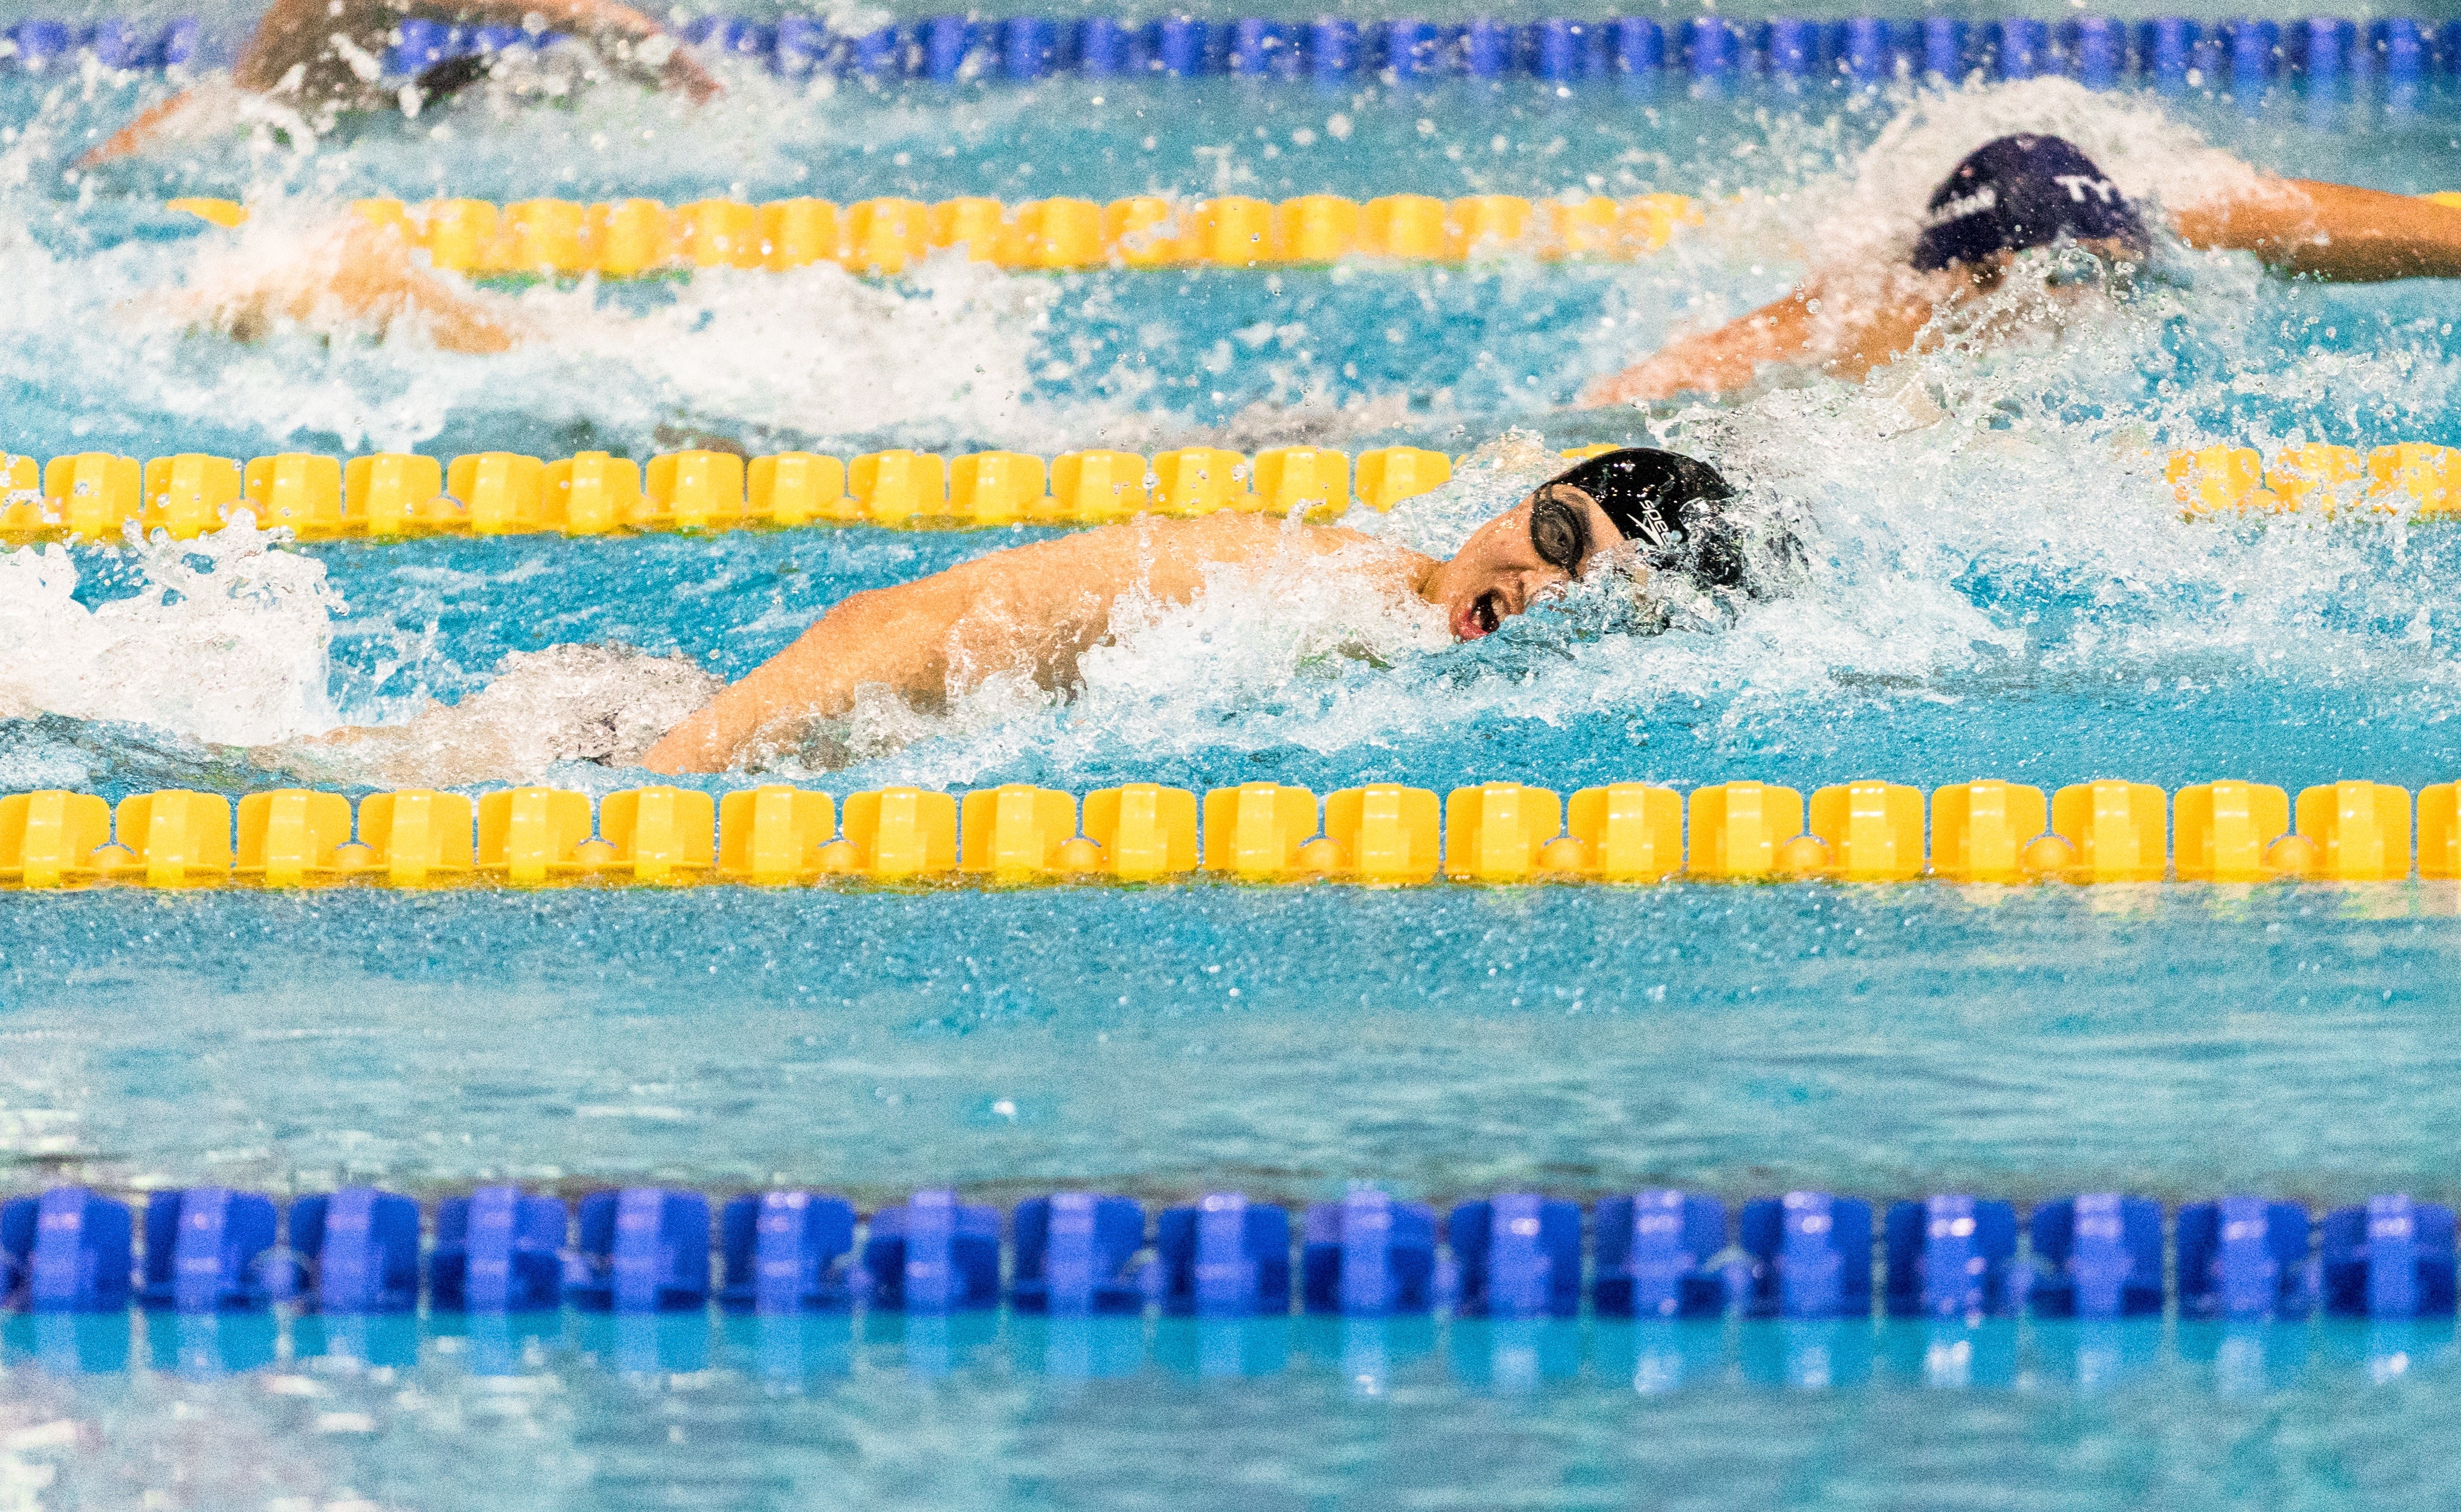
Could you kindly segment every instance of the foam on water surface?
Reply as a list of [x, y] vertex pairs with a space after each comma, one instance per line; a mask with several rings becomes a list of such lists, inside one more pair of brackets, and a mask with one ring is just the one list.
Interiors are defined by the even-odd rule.
[[[747, 74], [704, 115], [615, 88], [517, 110], [515, 79], [410, 122], [348, 121], [324, 138], [225, 121], [154, 159], [67, 180], [68, 160], [136, 103], [119, 84], [0, 82], [0, 373], [17, 451], [656, 450], [714, 433], [760, 449], [1418, 442], [1467, 458], [1451, 486], [1355, 524], [1441, 553], [1586, 441], [1647, 438], [1708, 456], [1806, 543], [1801, 581], [1766, 602], [1636, 606], [1599, 584], [1458, 649], [1414, 607], [1276, 566], [1222, 575], [1188, 607], [1132, 607], [1065, 696], [995, 677], [931, 713], [871, 699], [775, 770], [816, 786], [1402, 781], [2017, 780], [2451, 780], [2457, 538], [2402, 522], [2181, 522], [2159, 460], [2205, 441], [2459, 442], [2446, 290], [2295, 286], [2179, 247], [2107, 319], [2008, 300], [1961, 318], [2022, 328], [1996, 351], [1960, 340], [1854, 385], [1814, 375], [1635, 415], [1561, 407], [1681, 324], [1741, 313], [1825, 259], [1901, 245], [1931, 185], [1962, 150], [2018, 128], [2069, 133], [2129, 188], [2176, 204], [2241, 161], [2407, 191], [2452, 187], [2450, 102], [2420, 111], [2095, 96], [2055, 81], [1945, 95], [1314, 90], [1067, 80], [1013, 92], [809, 90]], [[1359, 1179], [1442, 1201], [1509, 1188], [1929, 1191], [2450, 1195], [2453, 899], [2430, 884], [2342, 888], [1124, 889], [17, 896], [0, 910], [0, 1154], [23, 1178], [311, 1189], [364, 1179], [430, 1194], [482, 1180], [842, 1187], [871, 1204], [921, 1184], [1324, 1197]], [[207, 1343], [104, 1383], [50, 1374], [34, 1330], [0, 1331], [0, 1480], [133, 1502], [162, 1475], [231, 1504], [744, 1502], [1192, 1504], [1287, 1505], [1404, 1497], [1616, 1505], [1687, 1486], [1754, 1506], [2029, 1494], [2072, 1505], [2449, 1502], [2450, 1337], [2318, 1339], [2312, 1372], [2049, 1330], [2002, 1386], [1982, 1333], [1874, 1344], [1772, 1331], [1695, 1355], [1590, 1342], [1570, 1377], [1533, 1341], [1456, 1329], [1440, 1350], [1361, 1331], [1294, 1345], [1295, 1370], [1256, 1379], [1175, 1366], [1166, 1325], [1132, 1374], [1090, 1379], [1014, 1319], [995, 1348], [926, 1328], [761, 1354], [724, 1333], [678, 1354], [586, 1328], [546, 1340], [430, 1339], [397, 1361], [378, 1331], [309, 1319], [276, 1364], [221, 1383]], [[198, 543], [17, 551], [0, 559], [0, 788], [561, 783], [603, 793], [645, 779], [626, 759], [716, 683], [758, 666], [833, 603], [1041, 533], [805, 532], [622, 541], [471, 540], [289, 546], [244, 528]], [[239, 345], [179, 302], [315, 248], [352, 196], [699, 196], [1564, 191], [1696, 194], [1708, 222], [1639, 265], [1008, 277], [944, 257], [888, 284], [828, 270], [491, 294], [535, 339], [487, 359], [329, 321]], [[259, 213], [236, 238], [160, 212], [173, 192], [246, 194]]]

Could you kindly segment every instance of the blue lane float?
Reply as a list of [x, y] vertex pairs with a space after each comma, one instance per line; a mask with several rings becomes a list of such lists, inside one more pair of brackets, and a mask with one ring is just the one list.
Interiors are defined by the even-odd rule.
[[720, 1224], [724, 1282], [719, 1300], [729, 1310], [777, 1312], [842, 1310], [855, 1300], [848, 1274], [858, 1219], [852, 1205], [843, 1199], [801, 1190], [738, 1195], [724, 1205]]
[[1310, 1312], [1374, 1317], [1429, 1312], [1436, 1305], [1436, 1233], [1433, 1210], [1425, 1205], [1396, 1201], [1380, 1191], [1351, 1191], [1340, 1203], [1313, 1204], [1306, 1210], [1301, 1254], [1301, 1290], [1304, 1309]]
[[2164, 1304], [2163, 1217], [2159, 1204], [2150, 1200], [2115, 1194], [2094, 1194], [2049, 1202], [2033, 1210], [2029, 1236], [2039, 1270], [2032, 1291], [2033, 1308], [2045, 1315], [2067, 1317], [2114, 1317], [2160, 1311]]
[[1873, 1214], [1869, 1202], [1820, 1192], [1796, 1192], [1745, 1203], [1739, 1224], [1742, 1247], [1750, 1260], [1743, 1310], [1751, 1316], [1797, 1318], [1868, 1317], [1872, 1310]]
[[[2168, 89], [2201, 81], [2247, 94], [2295, 75], [2317, 80], [2382, 77], [2398, 86], [2461, 68], [2461, 22], [2412, 17], [2218, 20], [2155, 17], [2132, 25], [2102, 15], [2050, 23], [2030, 16], [1817, 19], [1781, 16], [1745, 28], [1716, 14], [1664, 23], [1653, 17], [1552, 17], [1522, 24], [1486, 16], [1445, 25], [1412, 16], [1366, 23], [1329, 14], [1307, 23], [1262, 17], [1209, 19], [1182, 15], [1139, 22], [1117, 16], [935, 15], [861, 32], [837, 32], [824, 17], [710, 14], [683, 25], [682, 39], [706, 53], [755, 61], [791, 78], [820, 75], [1031, 84], [1057, 75], [1351, 79], [1533, 78], [1549, 83], [1651, 78], [1673, 69], [1707, 85], [1752, 75], [1792, 83], [1830, 79], [1869, 88], [1897, 77], [2021, 79], [2061, 74], [2100, 89], [2137, 79]], [[93, 62], [118, 72], [192, 66], [203, 35], [199, 18], [183, 17], [27, 18], [0, 29], [0, 69], [40, 75]], [[414, 16], [398, 23], [382, 63], [388, 75], [406, 79], [446, 61], [545, 48], [567, 39], [556, 31], [462, 26]]]
[[[1443, 25], [1419, 16], [1364, 22], [1329, 14], [1306, 23], [1256, 16], [1209, 19], [1180, 15], [1137, 23], [1118, 16], [938, 15], [859, 32], [839, 32], [819, 17], [701, 16], [681, 30], [686, 41], [708, 52], [763, 62], [779, 74], [1029, 84], [1059, 75], [1340, 80], [1530, 77], [1548, 83], [1648, 78], [1676, 70], [1705, 85], [1751, 75], [1795, 83], [1826, 79], [1871, 87], [1897, 77], [2021, 79], [2061, 74], [2100, 89], [2135, 79], [2172, 89], [2195, 79], [2245, 93], [2296, 74], [2326, 80], [2381, 74], [2397, 83], [2461, 67], [2461, 24], [2418, 18], [2197, 21], [2159, 16], [2133, 25], [2103, 15], [2048, 22], [2030, 16], [1817, 19], [1781, 16], [1745, 28], [1716, 14], [1662, 23], [1654, 17], [1551, 17], [1522, 24], [1487, 16]], [[55, 21], [23, 21], [11, 31], [18, 67], [50, 68], [90, 47], [109, 67], [145, 67], [183, 61], [194, 52], [196, 25], [106, 21], [85, 29]], [[397, 76], [450, 59], [545, 45], [560, 37], [507, 28], [465, 28], [417, 18], [401, 22], [385, 66]]]
[[1020, 1203], [1014, 1214], [1014, 1267], [1008, 1295], [1018, 1310], [1066, 1315], [1143, 1311], [1146, 1298], [1139, 1279], [1129, 1268], [1134, 1256], [1146, 1246], [1146, 1221], [1143, 1207], [1129, 1198], [1062, 1193]]
[[1945, 1195], [1890, 1205], [1885, 1224], [1885, 1308], [1891, 1316], [1954, 1319], [2005, 1316], [2021, 1309], [2023, 1299], [2022, 1274], [2016, 1267], [2018, 1228], [2013, 1203], [1963, 1195]]
[[2319, 1271], [2311, 1260], [2313, 1221], [2304, 1207], [2245, 1196], [2183, 1205], [2175, 1220], [2177, 1302], [2182, 1315], [2215, 1318], [2300, 1317], [2308, 1313], [2314, 1303]]
[[411, 1312], [514, 1314], [557, 1309], [641, 1317], [708, 1310], [783, 1314], [867, 1310], [949, 1315], [998, 1307], [1064, 1318], [1145, 1313], [1223, 1320], [1277, 1316], [1572, 1318], [1586, 1306], [1606, 1318], [1963, 1319], [2121, 1319], [2163, 1312], [2208, 1319], [2451, 1318], [2455, 1312], [2455, 1218], [2450, 1206], [2389, 1193], [2316, 1217], [2300, 1204], [2241, 1195], [2186, 1204], [2170, 1224], [2159, 1202], [2117, 1192], [2046, 1200], [2024, 1217], [2007, 1201], [1953, 1193], [1893, 1203], [1876, 1232], [1872, 1202], [1806, 1190], [1748, 1201], [1735, 1213], [1712, 1195], [1661, 1189], [1603, 1198], [1591, 1207], [1535, 1193], [1509, 1193], [1436, 1210], [1366, 1187], [1306, 1208], [1299, 1225], [1285, 1207], [1225, 1192], [1149, 1215], [1130, 1197], [1064, 1191], [1024, 1200], [1009, 1214], [933, 1189], [861, 1220], [845, 1198], [801, 1190], [736, 1194], [719, 1207], [699, 1191], [637, 1186], [565, 1200], [497, 1184], [422, 1207], [410, 1197], [362, 1185], [291, 1199], [278, 1227], [273, 1198], [213, 1186], [150, 1194], [140, 1228], [131, 1204], [85, 1186], [63, 1186], [0, 1203], [0, 1307], [38, 1314], [96, 1314], [131, 1308], [190, 1316], [261, 1311], [277, 1304], [337, 1319]]
[[640, 1314], [704, 1308], [711, 1296], [710, 1203], [703, 1194], [637, 1186], [586, 1197], [580, 1204], [577, 1246], [566, 1271], [565, 1301], [586, 1310]]
[[1594, 1211], [1594, 1307], [1600, 1315], [1648, 1319], [1699, 1318], [1723, 1314], [1741, 1282], [1731, 1283], [1718, 1264], [1727, 1246], [1727, 1208], [1715, 1197], [1674, 1190], [1655, 1190], [1601, 1200]]
[[994, 1207], [961, 1203], [953, 1192], [939, 1190], [915, 1193], [905, 1205], [875, 1214], [863, 1251], [863, 1292], [871, 1306], [886, 1310], [934, 1314], [984, 1310], [995, 1305], [999, 1297], [1001, 1217]]
[[199, 1313], [252, 1310], [266, 1305], [274, 1293], [266, 1267], [278, 1237], [277, 1210], [270, 1198], [216, 1186], [152, 1194], [147, 1203], [143, 1221], [144, 1253], [138, 1297], [143, 1308]]
[[1233, 1318], [1288, 1313], [1291, 1294], [1291, 1229], [1287, 1210], [1273, 1204], [1252, 1204], [1242, 1193], [1214, 1193], [1192, 1205], [1166, 1208], [1159, 1217], [1155, 1239], [1158, 1299], [1166, 1314], [1211, 1318]]
[[288, 1263], [275, 1267], [275, 1298], [314, 1311], [350, 1315], [415, 1310], [419, 1298], [420, 1209], [411, 1198], [364, 1186], [352, 1186], [331, 1193], [298, 1198], [291, 1203], [287, 1219]]
[[0, 65], [10, 71], [35, 75], [74, 70], [88, 56], [106, 70], [146, 71], [186, 66], [196, 61], [203, 27], [198, 17], [182, 16], [166, 21], [139, 17], [107, 17], [89, 22], [32, 17], [0, 28]]
[[432, 1305], [439, 1311], [519, 1312], [552, 1309], [561, 1303], [568, 1210], [561, 1199], [524, 1194], [510, 1185], [481, 1188], [466, 1198], [449, 1198], [439, 1204], [429, 1271]]

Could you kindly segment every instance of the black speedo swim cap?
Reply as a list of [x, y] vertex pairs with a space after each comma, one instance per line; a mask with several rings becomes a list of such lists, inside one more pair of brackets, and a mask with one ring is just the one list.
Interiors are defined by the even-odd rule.
[[2143, 255], [2150, 243], [2142, 220], [2112, 181], [2072, 143], [2057, 137], [2019, 135], [1998, 138], [1967, 156], [1934, 193], [1911, 261], [1915, 269], [1931, 271], [1980, 261], [1993, 253], [2048, 245], [2065, 235], [2077, 240], [2117, 240]]
[[1723, 506], [1735, 492], [1715, 468], [1690, 457], [1654, 448], [1624, 448], [1588, 458], [1550, 481], [1577, 488], [1595, 501], [1626, 540], [1638, 543], [1644, 558], [1656, 568], [1683, 571], [1708, 586], [1749, 587], [1743, 533]]

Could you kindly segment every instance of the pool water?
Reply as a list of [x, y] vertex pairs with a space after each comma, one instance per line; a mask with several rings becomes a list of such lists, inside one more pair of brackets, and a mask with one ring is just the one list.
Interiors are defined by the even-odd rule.
[[[995, 684], [939, 714], [867, 707], [778, 774], [809, 786], [1410, 781], [2026, 780], [2451, 781], [2458, 537], [2426, 523], [2183, 523], [2159, 476], [2168, 450], [2214, 441], [2457, 442], [2449, 287], [2296, 286], [2174, 247], [2135, 302], [2058, 337], [1635, 415], [1566, 410], [1578, 390], [1691, 320], [1773, 297], [1823, 249], [1912, 208], [1966, 146], [2023, 124], [2068, 130], [2136, 185], [2192, 182], [2215, 147], [2268, 168], [2412, 192], [2457, 187], [2450, 99], [2091, 96], [2054, 80], [1947, 96], [1367, 88], [1053, 81], [1026, 91], [807, 91], [748, 74], [705, 115], [614, 91], [524, 113], [483, 97], [315, 146], [230, 133], [87, 177], [62, 170], [139, 101], [126, 84], [1, 84], [0, 365], [14, 451], [610, 450], [643, 458], [693, 433], [818, 449], [1423, 443], [1475, 457], [1457, 484], [1369, 524], [1443, 550], [1575, 442], [1652, 437], [1699, 451], [1807, 526], [1808, 572], [1789, 595], [1651, 635], [1577, 598], [1457, 650], [1380, 605], [1238, 580], [1090, 657], [1073, 699]], [[867, 1209], [931, 1185], [1002, 1203], [1056, 1187], [1316, 1202], [1360, 1181], [1440, 1204], [1507, 1189], [1991, 1194], [2453, 1198], [2460, 891], [2370, 886], [1263, 888], [16, 896], [0, 909], [0, 1182], [316, 1190], [357, 1180], [429, 1198], [504, 1179], [572, 1194], [621, 1182], [841, 1190]], [[2461, 1391], [2450, 1327], [1920, 1326], [1093, 1323], [867, 1316], [773, 1321], [219, 1319], [0, 1326], [0, 1489], [46, 1506], [1293, 1505], [2445, 1505], [2461, 1462], [2440, 1431]], [[382, 762], [291, 744], [336, 723], [433, 722], [428, 776], [616, 791], [645, 775], [575, 758], [600, 724], [692, 685], [673, 661], [739, 676], [838, 599], [1035, 536], [846, 530], [682, 539], [287, 545], [260, 537], [0, 557], [0, 790], [399, 786]], [[1011, 276], [946, 261], [892, 285], [820, 269], [520, 295], [545, 338], [497, 358], [292, 332], [248, 347], [196, 330], [161, 290], [286, 250], [348, 197], [1210, 193], [1557, 192], [1695, 194], [1708, 224], [1639, 265]], [[260, 213], [237, 237], [161, 211], [169, 194], [250, 192]], [[538, 652], [613, 641], [579, 690]]]

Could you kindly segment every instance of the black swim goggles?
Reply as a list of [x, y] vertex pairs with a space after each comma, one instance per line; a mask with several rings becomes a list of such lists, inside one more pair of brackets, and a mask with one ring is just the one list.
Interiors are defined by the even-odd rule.
[[1576, 577], [1594, 547], [1588, 508], [1565, 497], [1552, 482], [1533, 493], [1530, 522], [1531, 548], [1542, 561]]
[[2064, 239], [2058, 243], [2018, 249], [2004, 262], [1977, 266], [1975, 282], [1983, 288], [2034, 284], [2054, 291], [2081, 288], [2097, 288], [2116, 299], [2131, 297], [2145, 266], [2145, 255], [2134, 248], [2103, 244], [2077, 243]]

